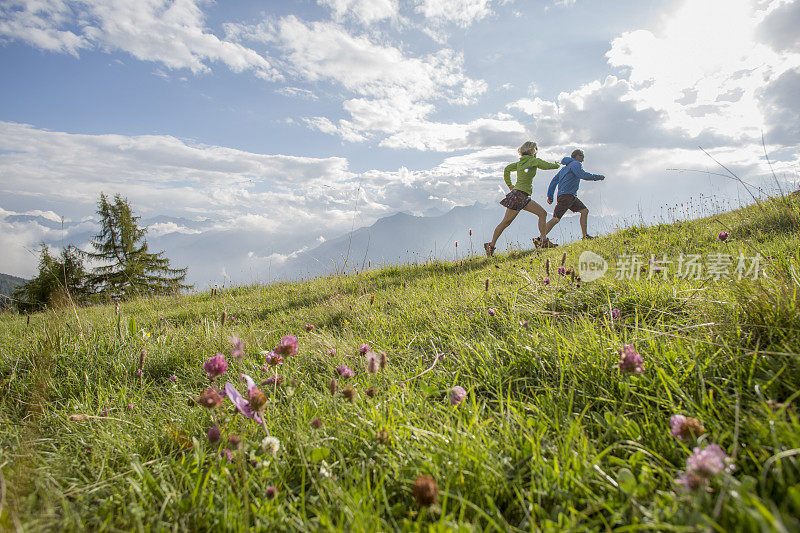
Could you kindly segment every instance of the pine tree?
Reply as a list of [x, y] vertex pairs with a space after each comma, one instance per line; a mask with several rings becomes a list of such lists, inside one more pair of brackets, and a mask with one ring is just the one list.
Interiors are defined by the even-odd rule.
[[48, 247], [42, 242], [39, 264], [39, 271], [36, 277], [30, 280], [16, 289], [13, 294], [18, 309], [25, 312], [38, 311], [48, 306], [53, 307], [60, 307], [64, 305], [85, 303], [90, 295], [90, 289], [87, 283], [87, 274], [79, 250], [71, 246], [64, 248], [59, 256], [52, 256]]
[[168, 259], [164, 256], [165, 252], [149, 253], [145, 236], [148, 228], [139, 228], [137, 224], [140, 217], [134, 216], [127, 200], [117, 194], [114, 198], [114, 203], [110, 203], [106, 195], [101, 193], [97, 212], [101, 218], [101, 231], [91, 242], [95, 252], [84, 252], [87, 257], [102, 264], [94, 268], [89, 280], [92, 287], [99, 292], [115, 297], [125, 297], [155, 294], [170, 294], [192, 286], [184, 284], [188, 268], [178, 269], [170, 268]]

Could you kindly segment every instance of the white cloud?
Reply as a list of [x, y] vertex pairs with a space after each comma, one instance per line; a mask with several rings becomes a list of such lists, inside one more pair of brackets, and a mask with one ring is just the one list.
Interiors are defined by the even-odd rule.
[[776, 1], [771, 3], [765, 12], [765, 16], [757, 30], [757, 35], [760, 40], [768, 44], [778, 51], [787, 51], [800, 52], [800, 32], [798, 32], [798, 21], [800, 21], [800, 2], [796, 0]]
[[[13, 0], [0, 7], [0, 37], [24, 41], [46, 50], [70, 53], [77, 56], [81, 49], [97, 48], [109, 51], [121, 50], [141, 60], [158, 62], [171, 69], [187, 68], [195, 73], [210, 71], [209, 63], [220, 62], [235, 72], [252, 71], [258, 76], [267, 80], [279, 79], [280, 75], [267, 58], [255, 51], [233, 42], [220, 39], [205, 27], [205, 16], [201, 8], [207, 0], [136, 0], [78, 0], [71, 2], [60, 0]], [[71, 31], [80, 28], [79, 33]]]
[[174, 222], [166, 222], [164, 223], [156, 223], [148, 226], [148, 236], [157, 237], [174, 233], [185, 234], [198, 234], [202, 232], [197, 229], [193, 229], [181, 226]]
[[85, 36], [79, 35], [68, 29], [59, 29], [74, 19], [73, 11], [65, 0], [9, 0], [0, 5], [0, 38], [24, 41], [43, 50], [66, 53], [77, 56], [80, 50], [91, 47], [91, 43]]
[[[758, 139], [764, 124], [758, 101], [758, 90], [790, 69], [800, 65], [800, 55], [779, 53], [757, 40], [756, 33], [763, 14], [749, 0], [709, 0], [704, 2], [685, 2], [667, 19], [658, 34], [644, 29], [625, 33], [613, 41], [607, 56], [609, 64], [626, 72], [630, 88], [625, 98], [635, 102], [637, 109], [649, 108], [664, 113], [665, 128], [679, 127], [693, 137], [704, 131], [736, 138]], [[720, 95], [737, 95], [737, 99], [720, 100]], [[692, 105], [687, 105], [687, 94], [694, 95]]]
[[339, 20], [349, 17], [354, 18], [364, 24], [370, 24], [387, 19], [395, 18], [398, 14], [398, 4], [397, 0], [319, 0], [319, 3], [328, 7], [332, 10], [335, 18]]
[[307, 89], [296, 87], [290, 86], [286, 86], [281, 88], [275, 91], [286, 96], [304, 99], [307, 100], [319, 100], [315, 93]]
[[[287, 65], [286, 69], [293, 77], [310, 82], [327, 81], [336, 83], [356, 95], [378, 98], [392, 98], [403, 95], [413, 100], [443, 97], [474, 99], [481, 91], [480, 83], [472, 80], [465, 74], [463, 67], [463, 57], [450, 49], [445, 49], [420, 57], [409, 57], [398, 47], [374, 43], [366, 36], [353, 35], [340, 25], [326, 22], [307, 23], [294, 16], [289, 16], [280, 20], [274, 27], [274, 35], [266, 26], [254, 33], [261, 31], [261, 39], [276, 39], [278, 48], [282, 48]], [[244, 34], [252, 34], [254, 30], [245, 30]]]
[[444, 23], [452, 23], [462, 27], [467, 27], [491, 14], [491, 0], [418, 0], [417, 6], [414, 10], [435, 22]]

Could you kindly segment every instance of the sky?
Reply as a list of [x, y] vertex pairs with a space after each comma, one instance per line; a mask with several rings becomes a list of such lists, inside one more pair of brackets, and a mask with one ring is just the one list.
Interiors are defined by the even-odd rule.
[[[516, 149], [527, 139], [538, 142], [540, 158], [559, 160], [577, 147], [585, 151], [584, 169], [607, 176], [604, 182], [584, 184], [579, 195], [594, 214], [623, 217], [635, 212], [652, 217], [662, 208], [700, 197], [748, 198], [738, 181], [720, 175], [723, 164], [747, 182], [770, 192], [799, 187], [800, 155], [800, 0], [540, 0], [299, 0], [291, 2], [238, 0], [0, 0], [0, 261], [0, 272], [30, 278], [36, 271], [38, 242], [73, 242], [87, 249], [86, 230], [94, 227], [99, 193], [123, 195], [143, 219], [161, 218], [150, 226], [150, 236], [193, 235], [199, 248], [204, 234], [225, 234], [230, 246], [218, 251], [209, 237], [204, 252], [222, 277], [232, 275], [227, 260], [237, 264], [238, 281], [275, 261], [400, 211], [427, 216], [477, 202], [495, 205], [504, 194], [502, 167], [517, 159]], [[543, 204], [550, 173], [544, 172], [535, 179], [533, 198]]]

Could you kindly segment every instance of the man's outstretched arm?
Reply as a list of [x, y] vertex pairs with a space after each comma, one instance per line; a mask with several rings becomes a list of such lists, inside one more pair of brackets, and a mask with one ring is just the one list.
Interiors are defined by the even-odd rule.
[[603, 175], [593, 174], [583, 170], [581, 162], [575, 162], [571, 165], [571, 169], [580, 179], [592, 181], [597, 181], [605, 179]]

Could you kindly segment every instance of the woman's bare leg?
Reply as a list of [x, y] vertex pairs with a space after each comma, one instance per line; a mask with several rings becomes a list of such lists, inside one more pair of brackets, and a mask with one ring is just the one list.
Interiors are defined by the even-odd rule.
[[546, 230], [546, 221], [547, 213], [543, 207], [535, 201], [531, 200], [527, 204], [524, 209], [525, 210], [532, 213], [538, 217], [538, 228], [540, 233], [540, 237], [542, 244], [545, 240], [547, 231]]
[[490, 245], [494, 248], [497, 241], [501, 235], [504, 230], [511, 224], [516, 217], [519, 212], [511, 209], [507, 209], [504, 217], [495, 229], [492, 240]]

